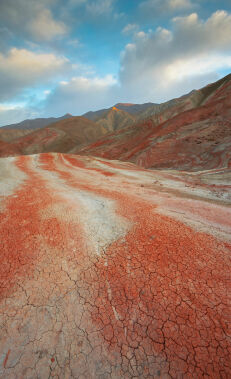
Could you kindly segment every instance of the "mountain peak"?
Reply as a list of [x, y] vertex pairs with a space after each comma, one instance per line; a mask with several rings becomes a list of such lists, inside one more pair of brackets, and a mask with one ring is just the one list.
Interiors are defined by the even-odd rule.
[[127, 107], [135, 105], [136, 104], [130, 103], [118, 103], [114, 106], [117, 107], [122, 106]]

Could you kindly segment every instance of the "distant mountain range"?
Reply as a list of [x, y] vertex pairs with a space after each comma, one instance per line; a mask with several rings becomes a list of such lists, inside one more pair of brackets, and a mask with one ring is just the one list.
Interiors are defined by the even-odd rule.
[[161, 105], [159, 109], [155, 106], [149, 108], [142, 115], [146, 112], [146, 119], [126, 128], [112, 133], [81, 150], [78, 154], [86, 154], [111, 159], [133, 162], [145, 168], [160, 168], [190, 170], [200, 170], [227, 167], [231, 167], [231, 74], [224, 78], [197, 91], [193, 91], [188, 95]]
[[49, 125], [55, 122], [56, 122], [73, 117], [71, 114], [68, 113], [64, 115], [64, 116], [56, 118], [55, 117], [45, 118], [28, 119], [23, 121], [22, 122], [4, 126], [0, 128], [0, 140], [4, 141], [5, 142], [11, 142], [19, 138], [32, 132], [37, 129], [40, 129]]
[[53, 118], [43, 119], [27, 120], [18, 124], [10, 125], [0, 128], [0, 156], [4, 156], [45, 152], [77, 153], [133, 162], [147, 168], [174, 168], [186, 170], [226, 166], [230, 164], [231, 140], [230, 136], [231, 124], [231, 74], [224, 78], [199, 90], [195, 90], [186, 95], [162, 104], [147, 103], [143, 104], [127, 104], [119, 103], [110, 108], [87, 113], [80, 117], [74, 117], [69, 114], [57, 119]]
[[3, 126], [4, 129], [36, 129], [41, 128], [47, 126], [52, 123], [60, 121], [64, 119], [70, 118], [74, 116], [68, 113], [64, 115], [64, 116], [56, 118], [55, 117], [45, 118], [28, 119], [23, 121], [19, 123]]

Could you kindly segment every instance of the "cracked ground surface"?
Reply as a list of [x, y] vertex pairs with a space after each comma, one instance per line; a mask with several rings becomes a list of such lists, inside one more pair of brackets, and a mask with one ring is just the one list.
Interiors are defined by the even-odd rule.
[[144, 170], [132, 164], [87, 157], [57, 154], [43, 154], [1, 159], [0, 210], [0, 378], [159, 378], [231, 378], [230, 307], [231, 198], [230, 170], [213, 170], [196, 173]]

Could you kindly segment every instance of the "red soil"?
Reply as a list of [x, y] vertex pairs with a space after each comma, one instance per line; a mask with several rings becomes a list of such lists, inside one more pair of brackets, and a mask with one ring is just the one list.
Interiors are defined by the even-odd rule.
[[[4, 199], [1, 214], [0, 232], [2, 244], [1, 255], [1, 313], [2, 341], [0, 351], [2, 377], [42, 376], [99, 378], [104, 373], [106, 377], [179, 378], [227, 378], [231, 377], [230, 318], [230, 259], [231, 245], [227, 238], [217, 237], [213, 222], [219, 223], [219, 232], [230, 229], [230, 209], [224, 206], [190, 198], [186, 188], [181, 194], [174, 195], [165, 188], [167, 195], [156, 190], [153, 181], [162, 180], [162, 173], [140, 170], [134, 166], [88, 158], [50, 154], [44, 154], [38, 157], [17, 157], [14, 162], [27, 176], [27, 180], [8, 197]], [[91, 223], [95, 221], [97, 227], [109, 225], [108, 233], [115, 233], [112, 241], [101, 249], [99, 255], [94, 252], [98, 241], [97, 234], [92, 234]], [[167, 212], [170, 207], [196, 223], [200, 226], [191, 227]], [[116, 233], [124, 219], [129, 227], [123, 236]], [[223, 224], [216, 218], [213, 207], [222, 215]], [[89, 205], [92, 212], [96, 206], [95, 213], [87, 215], [84, 207]], [[188, 200], [192, 205], [192, 215], [188, 211]], [[198, 220], [210, 231], [205, 233]], [[107, 201], [113, 201], [115, 205], [111, 209]], [[167, 204], [159, 210], [159, 205], [162, 201]], [[98, 212], [105, 212], [98, 219]], [[41, 324], [38, 317], [42, 311]], [[118, 219], [113, 225], [113, 217]], [[109, 207], [110, 212], [103, 211]]]

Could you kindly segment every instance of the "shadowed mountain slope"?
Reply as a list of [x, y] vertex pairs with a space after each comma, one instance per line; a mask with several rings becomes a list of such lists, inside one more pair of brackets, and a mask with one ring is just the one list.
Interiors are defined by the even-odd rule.
[[[81, 146], [96, 140], [110, 132], [114, 131], [121, 128], [125, 128], [135, 122], [135, 118], [126, 112], [113, 107], [113, 108], [105, 112], [104, 113], [99, 121], [94, 122], [83, 117], [69, 117], [57, 122], [51, 124], [44, 128], [41, 128], [34, 131], [21, 129], [17, 131], [13, 130], [3, 129], [2, 134], [0, 129], [0, 141], [5, 142], [0, 149], [0, 156], [6, 156], [22, 154], [31, 154], [43, 152], [60, 152], [64, 153], [79, 150]], [[19, 134], [19, 138], [15, 138], [15, 135]], [[12, 142], [12, 134], [14, 135], [14, 138]]]
[[[104, 135], [107, 131], [104, 127], [82, 117], [71, 117], [52, 124], [44, 128], [35, 131], [25, 136], [18, 139], [14, 142], [10, 144], [11, 150], [16, 153], [12, 155], [24, 154], [33, 154], [43, 152], [67, 152], [72, 150], [72, 149], [95, 140]], [[9, 151], [7, 147], [2, 149], [2, 156], [7, 156]]]
[[175, 168], [183, 170], [197, 170], [214, 168], [219, 167], [229, 167], [231, 164], [231, 74], [226, 77], [198, 91], [194, 91], [189, 95], [174, 101], [175, 105], [170, 108], [165, 110], [162, 114], [152, 115], [149, 120], [144, 121], [106, 136], [95, 143], [82, 149], [81, 154], [85, 154], [126, 161], [134, 162], [145, 168]]
[[100, 115], [100, 118], [95, 120], [97, 124], [101, 125], [110, 132], [122, 129], [135, 123], [136, 122], [136, 118], [132, 115], [127, 112], [124, 111], [119, 109], [115, 106], [112, 108]]
[[11, 129], [15, 130], [16, 129], [24, 129], [22, 130], [29, 129], [37, 129], [42, 128], [56, 122], [73, 117], [71, 114], [68, 113], [64, 115], [65, 116], [54, 118], [56, 117], [44, 118], [29, 119], [22, 121], [22, 122], [4, 126], [0, 128], [0, 130], [3, 129], [11, 130]]
[[49, 118], [43, 118], [31, 119], [25, 120], [19, 123], [8, 125], [1, 127], [0, 128], [0, 140], [7, 142], [11, 142], [32, 132], [37, 129], [40, 129], [49, 125], [55, 122], [56, 122], [73, 117], [73, 116], [67, 113], [63, 116], [58, 118], [53, 117]]
[[156, 105], [154, 104], [150, 102], [150, 103], [139, 104], [127, 103], [118, 103], [113, 106], [113, 107], [96, 111], [90, 111], [84, 114], [83, 117], [85, 117], [89, 119], [94, 121], [98, 121], [102, 116], [104, 114], [109, 111], [114, 107], [118, 109], [126, 112], [130, 114], [131, 115], [137, 115], [145, 111], [145, 110], [150, 108], [150, 107]]

